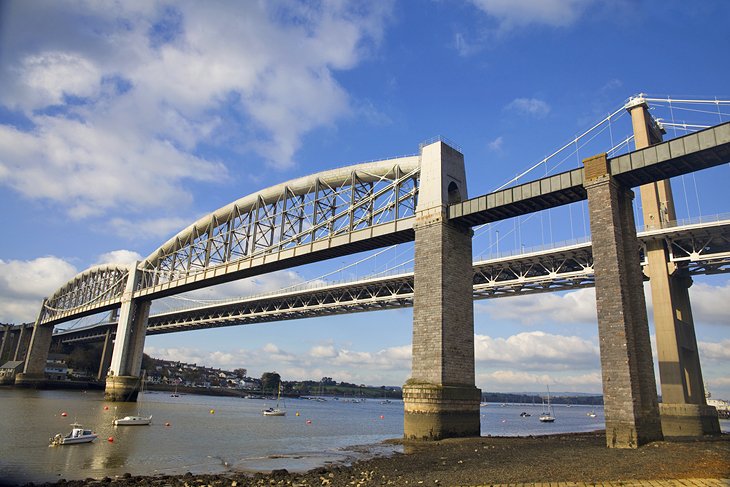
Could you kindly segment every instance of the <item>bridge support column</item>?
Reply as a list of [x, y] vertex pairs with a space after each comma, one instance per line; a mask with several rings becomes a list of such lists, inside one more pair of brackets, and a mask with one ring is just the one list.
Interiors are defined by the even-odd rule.
[[44, 308], [46, 304], [46, 300], [44, 300], [37, 319], [34, 325], [24, 365], [23, 372], [16, 375], [15, 384], [21, 387], [42, 387], [45, 383], [45, 370], [51, 343], [53, 331], [53, 326], [42, 326], [40, 323]]
[[141, 274], [136, 262], [130, 268], [127, 284], [123, 295], [109, 373], [106, 378], [105, 399], [111, 401], [124, 401], [135, 402], [139, 391], [141, 364], [150, 306], [150, 301], [140, 301], [132, 298]]
[[9, 350], [11, 347], [12, 340], [11, 335], [11, 331], [12, 325], [3, 325], [2, 337], [0, 340], [0, 363], [4, 363], [5, 359], [6, 349]]
[[111, 330], [107, 329], [105, 336], [102, 352], [100, 363], [97, 375], [97, 381], [100, 381], [105, 378], [107, 372], [111, 364], [112, 353], [113, 345], [113, 341], [111, 335]]
[[583, 161], [585, 168], [585, 187], [587, 191], [594, 260], [596, 297], [605, 412], [607, 446], [619, 448], [635, 448], [644, 443], [662, 439], [662, 435], [643, 287], [643, 281], [638, 252], [639, 247], [632, 210], [633, 191], [621, 186], [611, 175], [605, 153]]
[[[650, 278], [662, 400], [660, 407], [663, 434], [667, 437], [691, 437], [721, 433], [716, 410], [706, 404], [705, 394], [689, 295], [692, 280], [685, 269], [679, 268], [670, 260], [666, 242], [662, 239], [648, 242], [646, 246], [646, 274]], [[640, 186], [644, 223], [647, 228], [662, 228], [676, 219], [670, 180], [664, 180]], [[662, 131], [649, 114], [647, 104], [638, 98], [628, 109], [632, 117], [636, 148], [643, 148], [662, 142]]]
[[412, 439], [438, 440], [444, 437], [480, 436], [479, 407], [481, 391], [475, 387], [473, 307], [472, 233], [470, 229], [447, 222], [447, 204], [466, 199], [467, 191], [463, 155], [440, 141], [421, 148], [421, 173], [415, 231], [414, 304], [412, 376], [403, 387], [404, 409], [404, 437]]
[[32, 333], [30, 329], [25, 325], [21, 325], [17, 344], [14, 352], [13, 359], [15, 361], [24, 360], [27, 354]]

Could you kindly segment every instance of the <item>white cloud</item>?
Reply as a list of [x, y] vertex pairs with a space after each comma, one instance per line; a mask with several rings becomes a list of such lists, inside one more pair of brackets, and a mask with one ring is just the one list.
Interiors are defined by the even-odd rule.
[[49, 296], [59, 287], [77, 274], [76, 268], [65, 260], [51, 256], [38, 258], [28, 261], [13, 260], [7, 261], [0, 260], [0, 322], [11, 323], [32, 322], [37, 318], [43, 298]]
[[142, 260], [144, 258], [138, 253], [133, 251], [121, 249], [101, 254], [93, 265], [108, 264], [130, 265]]
[[497, 152], [501, 151], [503, 146], [504, 140], [502, 136], [498, 136], [498, 137], [488, 143], [488, 148], [493, 151]]
[[728, 306], [730, 299], [730, 280], [723, 285], [715, 286], [699, 282], [693, 284], [689, 289], [693, 318], [696, 323], [723, 325], [730, 325], [730, 312]]
[[473, 4], [481, 11], [497, 20], [499, 24], [499, 30], [503, 32], [533, 24], [541, 24], [553, 27], [564, 27], [572, 25], [579, 18], [592, 2], [592, 0], [472, 0]]
[[531, 373], [522, 371], [504, 370], [497, 370], [489, 372], [477, 374], [477, 384], [484, 391], [541, 391], [547, 386], [557, 387], [562, 391], [601, 392], [602, 382], [600, 371], [574, 375], [562, 375]]
[[543, 118], [550, 112], [551, 108], [545, 101], [534, 98], [516, 98], [505, 107], [505, 110], [513, 111], [519, 114], [536, 118]]
[[330, 345], [319, 345], [311, 348], [309, 354], [314, 358], [331, 358], [337, 356], [334, 346]]
[[201, 143], [241, 153], [254, 152], [279, 169], [291, 166], [302, 137], [311, 130], [331, 124], [352, 112], [350, 97], [333, 77], [333, 71], [353, 68], [367, 53], [367, 46], [378, 43], [391, 6], [387, 3], [359, 4], [332, 2], [279, 5], [263, 2], [201, 4], [197, 2], [180, 2], [171, 7], [159, 2], [97, 4], [57, 2], [41, 6], [19, 1], [4, 11], [7, 18], [0, 33], [1, 81], [0, 104], [25, 116], [29, 122], [21, 127], [0, 124], [0, 182], [29, 198], [57, 203], [78, 219], [121, 208], [137, 212], [154, 208], [174, 209], [189, 204], [193, 197], [186, 182], [215, 182], [226, 178], [229, 168], [196, 152]]
[[590, 323], [595, 324], [597, 319], [595, 297], [595, 290], [591, 288], [561, 293], [547, 293], [496, 299], [484, 301], [476, 304], [475, 308], [478, 313], [487, 313], [493, 320], [508, 320], [530, 325], [553, 323]]
[[123, 218], [112, 218], [108, 225], [108, 230], [120, 237], [131, 240], [140, 238], [147, 239], [157, 239], [161, 242], [181, 231], [198, 219], [193, 217], [184, 218], [180, 217], [162, 217], [137, 220], [131, 220]]
[[730, 362], [730, 339], [726, 339], [716, 343], [700, 341], [698, 343], [698, 347], [700, 351], [701, 359], [706, 360]]
[[507, 338], [495, 338], [484, 335], [475, 335], [475, 361], [491, 365], [498, 363], [508, 363], [523, 369], [542, 369], [563, 370], [579, 366], [596, 367], [599, 363], [599, 352], [598, 345], [576, 336], [563, 336], [551, 334], [540, 331], [535, 331], [516, 334]]

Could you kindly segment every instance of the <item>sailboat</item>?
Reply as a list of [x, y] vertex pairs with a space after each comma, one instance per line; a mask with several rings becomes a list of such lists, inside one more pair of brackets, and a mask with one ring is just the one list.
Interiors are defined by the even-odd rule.
[[277, 399], [276, 407], [271, 407], [261, 411], [264, 416], [286, 416], [286, 410], [279, 406], [281, 398], [281, 381], [278, 388]]
[[145, 374], [144, 371], [140, 380], [140, 389], [138, 395], [137, 404], [138, 408], [137, 415], [132, 415], [121, 418], [115, 418], [113, 422], [114, 426], [135, 425], [150, 425], [151, 423], [152, 416], [140, 416], [139, 414], [140, 404], [142, 400], [145, 378]]
[[549, 386], [547, 388], [547, 410], [543, 410], [538, 419], [542, 422], [550, 422], [550, 423], [555, 421], [555, 419], [552, 408], [550, 403], [550, 399]]

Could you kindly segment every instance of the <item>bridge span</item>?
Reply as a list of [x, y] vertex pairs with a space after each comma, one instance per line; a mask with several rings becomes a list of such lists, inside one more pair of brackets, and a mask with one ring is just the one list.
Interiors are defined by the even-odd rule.
[[[413, 306], [413, 271], [396, 274], [315, 286], [226, 300], [202, 306], [186, 306], [175, 310], [150, 314], [146, 334], [153, 335], [222, 327], [243, 325], [409, 307]], [[595, 281], [591, 241], [477, 261], [473, 265], [473, 296], [475, 300], [594, 287]], [[730, 219], [719, 216], [702, 218], [697, 222], [688, 222], [669, 227], [638, 232], [642, 268], [648, 265], [645, 250], [649, 241], [663, 240], [671, 251], [670, 262], [685, 266], [690, 276], [730, 273]], [[117, 323], [111, 321], [88, 326], [55, 331], [54, 341], [73, 343], [105, 340], [109, 329], [114, 338]]]
[[[664, 436], [698, 436], [720, 432], [716, 414], [705, 403], [688, 294], [693, 259], [702, 253], [701, 248], [668, 245], [668, 236], [679, 229], [666, 228], [675, 217], [668, 178], [730, 162], [730, 122], [664, 142], [661, 127], [649, 116], [647, 101], [638, 96], [624, 107], [631, 113], [637, 150], [611, 159], [602, 154], [583, 160], [584, 167], [469, 199], [463, 155], [441, 139], [421, 147], [418, 155], [328, 171], [285, 183], [245, 197], [209, 215], [177, 234], [135, 267], [108, 266], [86, 270], [44, 301], [35, 324], [23, 373], [16, 378], [17, 385], [36, 385], [43, 382], [43, 371], [55, 325], [105, 310], [120, 309], [105, 397], [109, 400], [135, 400], [145, 335], [152, 330], [149, 313], [151, 300], [232, 280], [414, 239], [415, 257], [411, 288], [413, 312], [413, 374], [404, 386], [405, 437], [424, 439], [479, 435], [479, 393], [474, 380], [473, 300], [476, 286], [487, 296], [491, 285], [499, 282], [486, 269], [500, 269], [498, 262], [480, 263], [476, 273], [472, 261], [472, 226], [587, 200], [591, 227], [591, 265], [596, 293], [608, 447], [632, 448]], [[640, 185], [645, 223], [662, 234], [644, 235], [646, 268], [654, 298], [660, 373], [664, 403], [658, 404], [643, 288], [644, 281], [631, 202], [636, 185]], [[516, 286], [538, 292], [529, 273], [516, 272]], [[703, 268], [708, 272], [728, 267], [707, 262]], [[577, 285], [588, 285], [588, 277], [576, 276]], [[588, 255], [588, 248], [574, 248], [571, 253]], [[523, 262], [527, 269], [552, 268]], [[402, 290], [410, 287], [404, 275]], [[585, 259], [581, 272], [590, 267]]]

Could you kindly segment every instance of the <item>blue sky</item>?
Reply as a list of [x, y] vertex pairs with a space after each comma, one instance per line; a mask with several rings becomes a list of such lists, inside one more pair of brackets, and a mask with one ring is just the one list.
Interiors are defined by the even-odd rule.
[[[730, 99], [730, 68], [727, 63], [729, 5], [726, 1], [480, 0], [441, 2], [180, 2], [7, 1], [0, 3], [0, 203], [4, 237], [0, 242], [0, 322], [33, 321], [43, 297], [91, 264], [139, 260], [196, 219], [247, 194], [290, 179], [347, 164], [416, 153], [420, 142], [440, 134], [454, 141], [464, 153], [471, 197], [493, 190], [567, 143], [569, 148], [526, 177], [532, 178], [577, 167], [581, 159], [609, 149], [631, 134], [628, 117], [620, 113], [589, 142], [568, 143], [640, 92], [660, 98]], [[148, 337], [145, 350], [155, 356], [228, 368], [247, 367], [253, 376], [276, 369], [286, 380], [323, 377], [368, 384], [403, 384], [410, 372], [411, 310], [391, 311]], [[593, 290], [476, 302], [475, 315], [477, 386], [490, 391], [556, 390], [598, 392], [601, 388]], [[730, 276], [698, 278], [691, 290], [704, 373], [714, 395], [730, 397]], [[486, 255], [583, 237], [588, 233], [585, 204], [477, 230], [473, 252]], [[726, 192], [730, 168], [725, 166], [673, 181], [680, 218], [729, 212]], [[286, 271], [197, 293], [187, 299], [213, 298], [266, 291], [322, 276], [371, 253]], [[656, 103], [653, 114], [663, 120], [707, 125], [730, 120], [729, 107]], [[381, 270], [412, 258], [412, 246], [404, 245], [328, 277], [339, 280]], [[157, 310], [181, 304], [179, 300], [156, 304]], [[668, 128], [668, 137], [685, 133]]]

